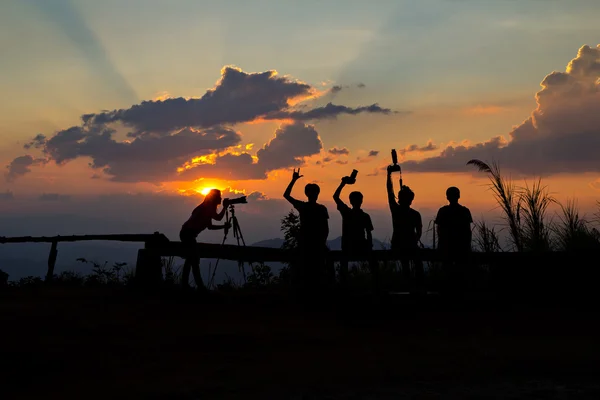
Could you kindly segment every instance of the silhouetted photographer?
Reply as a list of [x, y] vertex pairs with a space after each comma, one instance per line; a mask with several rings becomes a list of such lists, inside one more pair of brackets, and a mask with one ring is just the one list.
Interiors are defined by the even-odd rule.
[[[342, 217], [342, 252], [343, 258], [340, 263], [340, 280], [343, 286], [347, 283], [348, 273], [348, 262], [354, 259], [360, 259], [368, 256], [371, 251], [373, 246], [372, 237], [373, 226], [370, 216], [361, 209], [363, 201], [363, 193], [356, 191], [349, 193], [349, 199], [352, 209], [341, 200], [340, 196], [343, 189], [346, 185], [351, 185], [356, 182], [357, 170], [353, 170], [351, 176], [342, 177], [340, 184], [334, 193], [333, 198]], [[374, 263], [369, 262], [375, 282], [377, 274]]]
[[222, 220], [228, 207], [233, 204], [247, 203], [245, 196], [237, 199], [224, 199], [221, 211], [217, 212], [218, 207], [222, 201], [220, 189], [212, 189], [206, 196], [203, 202], [194, 209], [189, 219], [183, 225], [180, 232], [180, 239], [185, 247], [185, 261], [182, 273], [182, 284], [185, 288], [189, 286], [189, 275], [191, 270], [197, 287], [202, 290], [206, 289], [202, 280], [199, 267], [200, 261], [200, 257], [196, 249], [196, 239], [199, 234], [206, 229], [211, 230], [217, 230], [224, 229], [227, 231], [232, 225], [228, 222], [222, 225], [213, 225], [213, 220], [220, 221]]

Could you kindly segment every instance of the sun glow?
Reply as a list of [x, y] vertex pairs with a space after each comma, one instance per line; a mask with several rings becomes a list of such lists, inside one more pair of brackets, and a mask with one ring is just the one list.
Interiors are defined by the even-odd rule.
[[205, 196], [214, 188], [210, 187], [204, 187], [206, 188], [197, 189], [197, 191], [201, 194]]

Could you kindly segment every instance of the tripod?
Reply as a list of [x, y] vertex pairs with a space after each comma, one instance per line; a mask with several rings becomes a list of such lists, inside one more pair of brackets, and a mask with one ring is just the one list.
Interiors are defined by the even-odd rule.
[[[234, 205], [230, 205], [226, 210], [226, 222], [230, 222], [233, 230], [233, 235], [237, 242], [237, 246], [243, 245], [245, 248], [246, 244], [238, 220], [235, 214], [235, 210]], [[213, 285], [216, 272], [220, 259], [219, 257], [216, 262], [212, 274], [211, 278], [209, 282], [208, 286], [209, 290]], [[246, 282], [246, 277], [244, 265], [244, 261], [238, 259], [238, 268], [242, 272], [245, 284]], [[226, 230], [221, 245], [224, 245], [228, 234], [228, 230]], [[249, 263], [249, 264], [252, 269], [252, 263]], [[229, 217], [229, 213], [231, 213], [231, 218]]]

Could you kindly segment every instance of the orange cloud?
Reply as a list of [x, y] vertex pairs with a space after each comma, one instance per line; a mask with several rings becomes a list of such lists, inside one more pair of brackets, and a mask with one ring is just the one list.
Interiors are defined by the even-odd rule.
[[253, 120], [245, 122], [245, 124], [252, 125], [256, 124], [269, 123], [289, 124], [293, 124], [295, 120], [291, 119], [292, 118], [272, 119], [266, 119], [262, 117], [258, 117]]
[[219, 155], [216, 153], [208, 155], [195, 157], [193, 158], [188, 162], [186, 162], [183, 166], [178, 168], [176, 172], [182, 172], [202, 164], [214, 164], [216, 163], [216, 159]]
[[[193, 158], [189, 161], [185, 163], [177, 169], [177, 172], [180, 173], [189, 169], [196, 167], [200, 165], [215, 165], [218, 158], [227, 155], [239, 156], [243, 154], [249, 154], [246, 152], [253, 148], [254, 144], [250, 143], [251, 144], [233, 146], [223, 151], [219, 152], [215, 152], [211, 154], [207, 155], [199, 156]], [[258, 161], [258, 157], [254, 156], [251, 156], [255, 163]]]
[[[212, 189], [217, 189], [221, 191], [223, 197], [245, 195], [247, 196], [253, 193], [258, 193], [256, 192], [249, 192], [244, 189], [235, 189], [230, 186], [223, 183], [218, 183], [221, 181], [211, 181], [204, 182], [196, 186], [192, 185], [187, 187], [177, 189], [176, 191], [179, 195], [184, 196], [202, 197], [206, 195]], [[261, 192], [261, 198], [267, 198]]]
[[161, 91], [163, 92], [158, 92], [152, 100], [155, 101], [163, 101], [168, 99], [172, 97], [167, 91]]
[[315, 88], [312, 88], [309, 95], [304, 95], [293, 98], [288, 99], [287, 102], [288, 106], [294, 106], [298, 104], [306, 101], [318, 99], [328, 93], [328, 91], [326, 90], [319, 90]]
[[478, 106], [468, 107], [463, 110], [465, 114], [470, 115], [487, 115], [498, 114], [506, 111], [507, 108], [495, 105], [486, 105], [488, 106], [480, 105], [476, 105]]

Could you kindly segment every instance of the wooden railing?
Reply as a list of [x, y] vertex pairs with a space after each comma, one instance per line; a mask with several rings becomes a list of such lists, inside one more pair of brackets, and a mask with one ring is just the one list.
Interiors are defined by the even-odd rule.
[[[50, 236], [52, 237], [41, 236], [35, 237], [31, 236], [15, 237], [0, 237], [0, 244], [13, 243], [51, 243], [51, 247], [48, 259], [48, 266], [46, 276], [46, 281], [52, 280], [54, 273], [58, 251], [58, 242], [65, 242], [92, 241], [107, 241], [138, 242], [143, 243], [146, 249], [151, 248], [160, 243], [168, 243], [169, 239], [164, 235], [156, 232], [153, 234], [117, 234], [93, 235]], [[143, 266], [139, 266], [144, 276]]]
[[[46, 280], [52, 280], [58, 252], [58, 242], [97, 241], [107, 241], [136, 242], [144, 243], [144, 248], [138, 250], [136, 265], [136, 278], [141, 282], [150, 283], [160, 281], [162, 276], [162, 266], [161, 257], [168, 256], [185, 256], [185, 249], [181, 242], [171, 241], [164, 235], [156, 231], [154, 234], [77, 235], [69, 236], [35, 237], [28, 236], [22, 237], [0, 237], [0, 244], [17, 243], [51, 243]], [[508, 269], [516, 265], [551, 266], [567, 266], [571, 269], [585, 264], [594, 268], [598, 267], [588, 264], [590, 260], [597, 265], [600, 258], [598, 251], [581, 251], [576, 253], [570, 252], [547, 252], [543, 253], [509, 252], [482, 253], [474, 252], [469, 254], [469, 261], [478, 264], [496, 265]], [[224, 244], [197, 243], [196, 249], [202, 258], [217, 259], [250, 262], [291, 262], [295, 256], [293, 252], [284, 249]], [[351, 261], [394, 261], [400, 258], [402, 254], [389, 250], [375, 250], [361, 260], [356, 259]], [[443, 261], [442, 255], [438, 251], [431, 249], [420, 249], [418, 256], [422, 261], [428, 262]], [[343, 255], [341, 251], [329, 251], [327, 257], [329, 262], [341, 261]]]

